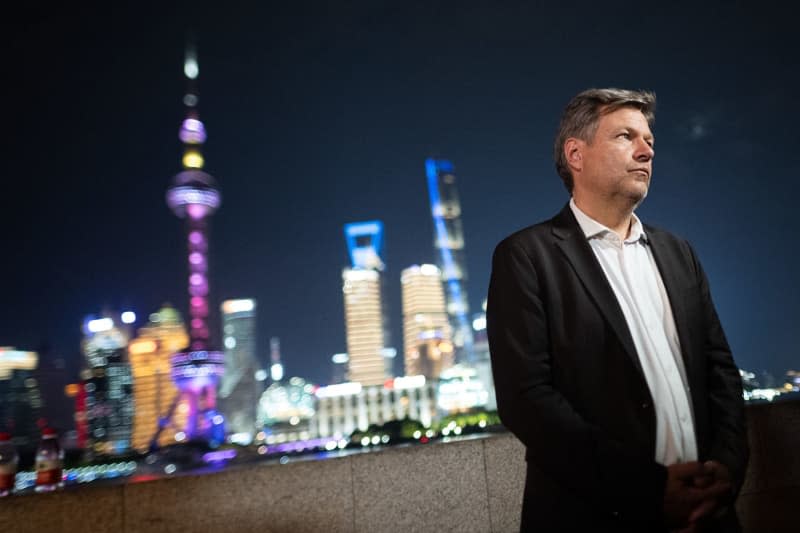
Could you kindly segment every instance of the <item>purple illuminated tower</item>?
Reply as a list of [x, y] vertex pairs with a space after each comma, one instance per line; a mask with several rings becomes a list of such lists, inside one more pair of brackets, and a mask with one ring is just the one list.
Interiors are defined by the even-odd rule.
[[206, 139], [206, 132], [197, 112], [198, 98], [196, 88], [198, 66], [195, 53], [190, 49], [187, 54], [183, 69], [188, 82], [188, 90], [183, 100], [186, 107], [186, 115], [179, 132], [179, 137], [185, 147], [182, 159], [183, 170], [174, 177], [166, 196], [167, 205], [179, 217], [186, 221], [189, 273], [188, 277], [190, 344], [186, 351], [174, 354], [171, 359], [172, 377], [181, 393], [181, 400], [188, 408], [184, 435], [187, 440], [196, 439], [220, 443], [224, 437], [223, 417], [216, 411], [216, 394], [217, 384], [224, 371], [224, 354], [210, 349], [209, 336], [208, 219], [220, 207], [221, 197], [214, 178], [202, 170], [204, 163], [201, 148]]

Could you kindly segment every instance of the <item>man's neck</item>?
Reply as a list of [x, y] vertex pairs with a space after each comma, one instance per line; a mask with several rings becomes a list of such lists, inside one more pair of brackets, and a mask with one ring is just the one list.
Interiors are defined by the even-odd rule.
[[613, 231], [623, 240], [627, 238], [630, 232], [633, 211], [636, 205], [624, 206], [619, 206], [603, 202], [593, 201], [587, 200], [586, 196], [574, 195], [573, 198], [576, 206], [584, 213], [591, 218], [607, 227]]

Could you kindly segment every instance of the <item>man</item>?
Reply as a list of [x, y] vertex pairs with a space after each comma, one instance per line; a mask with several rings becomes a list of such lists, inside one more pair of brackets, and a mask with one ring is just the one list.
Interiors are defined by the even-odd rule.
[[488, 331], [499, 413], [504, 424], [525, 444], [528, 467], [521, 523], [522, 531], [738, 531], [738, 525], [732, 503], [744, 476], [748, 454], [740, 378], [715, 310], [705, 275], [689, 243], [664, 231], [642, 224], [633, 212], [647, 194], [652, 172], [655, 94], [614, 89], [590, 89], [579, 94], [565, 107], [555, 145], [556, 168], [573, 198], [553, 219], [513, 233], [495, 248], [487, 311]]

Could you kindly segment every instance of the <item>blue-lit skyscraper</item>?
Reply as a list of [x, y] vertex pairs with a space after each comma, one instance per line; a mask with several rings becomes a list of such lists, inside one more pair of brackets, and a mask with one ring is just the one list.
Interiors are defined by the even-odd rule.
[[382, 221], [375, 220], [346, 224], [344, 228], [345, 238], [352, 269], [357, 269], [383, 271], [385, 266], [381, 256], [383, 249], [383, 236], [384, 230]]
[[185, 147], [182, 159], [183, 170], [174, 177], [166, 196], [167, 203], [174, 214], [186, 221], [188, 264], [189, 317], [190, 345], [186, 351], [174, 354], [171, 359], [172, 377], [188, 407], [186, 427], [184, 431], [186, 438], [220, 442], [224, 437], [223, 418], [216, 410], [216, 390], [218, 381], [224, 371], [224, 356], [222, 352], [210, 349], [208, 251], [208, 219], [221, 205], [221, 196], [214, 177], [202, 170], [204, 163], [201, 148], [206, 139], [206, 130], [197, 113], [198, 93], [195, 86], [199, 70], [194, 50], [189, 50], [183, 67], [189, 87], [183, 99], [186, 109], [186, 116], [179, 131], [179, 137]]
[[392, 369], [393, 359], [386, 356], [393, 353], [386, 346], [387, 334], [382, 300], [381, 273], [385, 267], [381, 257], [383, 236], [383, 224], [379, 221], [346, 224], [344, 230], [352, 267], [342, 270], [348, 361], [347, 380], [367, 385], [380, 385], [393, 375]]
[[457, 362], [474, 363], [473, 336], [469, 314], [469, 307], [465, 282], [467, 277], [464, 253], [464, 239], [461, 221], [461, 208], [456, 185], [456, 179], [452, 163], [446, 160], [429, 158], [425, 162], [429, 195], [433, 220], [434, 236], [434, 245], [445, 291], [447, 311], [452, 328]]

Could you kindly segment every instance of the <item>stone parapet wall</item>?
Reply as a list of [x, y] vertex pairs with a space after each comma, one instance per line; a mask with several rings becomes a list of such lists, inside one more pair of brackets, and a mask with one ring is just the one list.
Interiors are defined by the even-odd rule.
[[[518, 530], [525, 471], [523, 446], [509, 433], [449, 442], [391, 448], [316, 461], [309, 459], [292, 461], [287, 464], [256, 464], [205, 475], [168, 478], [149, 482], [99, 486], [85, 486], [53, 494], [16, 496], [0, 500], [0, 532], [174, 532], [346, 532], [415, 531], [506, 532]], [[750, 469], [737, 506], [746, 531], [754, 533], [796, 531], [792, 515], [800, 499], [800, 401], [747, 407], [751, 453]]]

